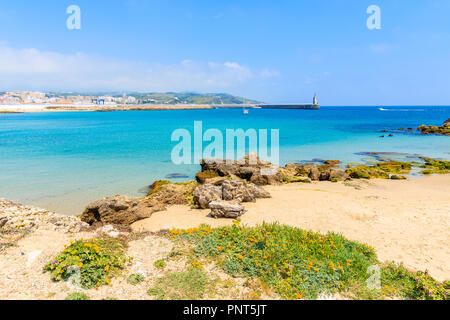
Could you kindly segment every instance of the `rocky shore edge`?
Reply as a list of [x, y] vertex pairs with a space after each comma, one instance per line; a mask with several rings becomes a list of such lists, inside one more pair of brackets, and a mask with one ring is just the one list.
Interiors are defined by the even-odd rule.
[[[201, 160], [201, 170], [196, 176], [196, 180], [179, 183], [167, 181], [157, 181], [152, 184], [147, 196], [139, 198], [118, 195], [97, 200], [89, 204], [80, 216], [64, 216], [44, 209], [24, 205], [0, 198], [0, 254], [6, 259], [2, 265], [6, 268], [0, 277], [1, 297], [24, 297], [21, 292], [32, 292], [34, 299], [63, 299], [69, 293], [65, 283], [50, 280], [50, 276], [41, 268], [51, 272], [51, 280], [59, 279], [57, 266], [61, 259], [71, 259], [77, 250], [91, 250], [93, 254], [107, 254], [109, 245], [124, 245], [127, 249], [127, 255], [136, 261], [121, 262], [117, 265], [131, 275], [115, 277], [114, 285], [109, 285], [109, 275], [105, 275], [102, 282], [92, 283], [93, 288], [87, 291], [71, 293], [65, 299], [85, 297], [87, 292], [91, 298], [99, 299], [111, 296], [130, 299], [147, 299], [149, 294], [158, 296], [159, 291], [146, 292], [138, 279], [146, 279], [145, 286], [151, 284], [155, 287], [174, 272], [179, 276], [189, 276], [203, 272], [210, 278], [219, 279], [221, 296], [233, 299], [252, 299], [256, 298], [279, 299], [279, 294], [272, 289], [262, 290], [260, 282], [252, 281], [250, 285], [242, 278], [234, 278], [220, 270], [217, 263], [209, 265], [205, 262], [191, 261], [192, 257], [187, 255], [180, 260], [176, 258], [184, 249], [179, 248], [177, 242], [170, 242], [177, 237], [212, 235], [215, 231], [206, 226], [182, 231], [176, 229], [157, 233], [133, 232], [130, 225], [136, 221], [150, 217], [154, 212], [162, 211], [171, 205], [178, 204], [189, 205], [193, 208], [209, 209], [211, 218], [228, 218], [237, 219], [246, 212], [241, 203], [272, 197], [264, 186], [297, 183], [341, 182], [356, 189], [359, 180], [366, 181], [373, 178], [390, 179], [406, 179], [412, 168], [419, 168], [424, 173], [450, 173], [450, 162], [422, 157], [421, 161], [403, 162], [393, 160], [383, 153], [373, 153], [377, 163], [362, 165], [350, 164], [345, 166], [337, 160], [314, 159], [314, 163], [288, 164], [283, 167], [276, 166], [251, 154], [238, 161], [213, 159]], [[231, 295], [228, 282], [240, 288], [240, 294]], [[425, 271], [420, 277], [436, 286]], [[345, 298], [337, 293], [324, 298], [339, 299]], [[44, 295], [40, 295], [35, 283], [45, 288]], [[26, 283], [13, 281], [15, 278], [27, 279]], [[254, 232], [243, 227], [238, 232]], [[83, 262], [78, 262], [84, 269]], [[408, 272], [400, 268], [402, 273]]]
[[417, 128], [422, 134], [431, 134], [446, 135], [450, 135], [450, 119], [448, 119], [440, 126], [435, 126], [431, 125], [427, 126], [428, 125], [422, 125]]
[[378, 160], [370, 165], [352, 164], [343, 167], [339, 160], [329, 160], [315, 159], [319, 164], [287, 164], [283, 167], [276, 166], [269, 162], [262, 160], [255, 154], [250, 154], [239, 160], [205, 159], [201, 160], [201, 171], [196, 174], [196, 180], [178, 183], [162, 180], [157, 181], [150, 185], [150, 190], [146, 197], [132, 197], [124, 195], [109, 196], [90, 203], [79, 217], [62, 215], [43, 209], [24, 205], [4, 199], [0, 199], [0, 228], [3, 238], [11, 237], [32, 232], [38, 228], [73, 233], [78, 232], [95, 224], [109, 224], [127, 227], [137, 221], [148, 218], [155, 212], [164, 211], [169, 205], [188, 205], [195, 209], [210, 209], [210, 216], [216, 218], [238, 218], [245, 213], [242, 202], [254, 202], [259, 199], [272, 197], [263, 187], [267, 185], [278, 185], [290, 183], [309, 183], [316, 181], [343, 182], [350, 186], [353, 180], [361, 179], [366, 180], [376, 178], [382, 179], [405, 180], [414, 167], [419, 169], [422, 175], [450, 173], [450, 162], [419, 156], [420, 161], [405, 162], [392, 160], [382, 153], [369, 153]]

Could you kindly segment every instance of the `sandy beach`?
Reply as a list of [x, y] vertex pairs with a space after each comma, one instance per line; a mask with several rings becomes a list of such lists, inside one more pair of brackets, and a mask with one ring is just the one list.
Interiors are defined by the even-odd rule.
[[[273, 197], [269, 199], [260, 199], [254, 203], [244, 203], [247, 211], [241, 218], [242, 224], [253, 225], [264, 222], [277, 222], [309, 230], [325, 233], [330, 231], [342, 234], [349, 239], [361, 241], [375, 248], [380, 260], [401, 262], [408, 268], [415, 270], [429, 270], [430, 274], [436, 278], [442, 280], [450, 278], [450, 226], [449, 222], [450, 204], [450, 174], [413, 179], [405, 181], [382, 180], [378, 179], [368, 181], [362, 180], [344, 184], [340, 183], [322, 182], [307, 184], [298, 183], [286, 185], [265, 187]], [[154, 213], [150, 218], [139, 221], [131, 226], [135, 230], [157, 231], [162, 229], [195, 227], [203, 223], [213, 226], [229, 225], [233, 222], [228, 219], [215, 219], [208, 216], [209, 210], [192, 209], [187, 206], [172, 206], [166, 211]]]

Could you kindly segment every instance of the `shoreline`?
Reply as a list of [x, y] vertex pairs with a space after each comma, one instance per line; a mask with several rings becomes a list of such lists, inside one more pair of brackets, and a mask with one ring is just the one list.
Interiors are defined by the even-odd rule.
[[44, 105], [24, 105], [4, 106], [0, 105], [0, 114], [17, 113], [47, 112], [106, 112], [129, 111], [149, 111], [172, 110], [193, 110], [214, 109], [214, 107], [210, 105], [131, 105], [108, 106], [90, 105], [64, 105], [60, 106]]
[[[379, 266], [398, 264], [400, 269], [420, 275], [424, 271], [439, 282], [450, 278], [450, 252], [446, 245], [450, 240], [450, 228], [448, 216], [450, 209], [450, 174], [433, 175], [412, 179], [345, 179], [340, 172], [341, 181], [304, 179], [300, 181], [288, 179], [288, 183], [279, 184], [270, 179], [263, 188], [239, 179], [231, 173], [227, 183], [225, 177], [196, 176], [199, 181], [179, 184], [161, 181], [155, 184], [147, 197], [135, 198], [124, 196], [107, 197], [91, 203], [81, 216], [65, 216], [47, 210], [0, 199], [0, 256], [6, 259], [0, 259], [0, 299], [16, 299], [63, 300], [70, 292], [81, 291], [64, 281], [52, 281], [49, 273], [43, 273], [43, 266], [75, 241], [94, 241], [93, 239], [113, 239], [126, 243], [128, 257], [132, 258], [122, 272], [106, 285], [82, 291], [92, 299], [151, 299], [146, 290], [171, 273], [183, 274], [193, 266], [190, 256], [181, 255], [173, 258], [172, 253], [181, 249], [171, 235], [198, 230], [200, 225], [208, 225], [212, 228], [233, 227], [237, 218], [242, 228], [252, 228], [263, 223], [276, 224], [328, 237], [338, 233], [346, 240], [361, 244], [376, 253]], [[204, 188], [210, 191], [219, 183], [234, 188], [240, 185], [253, 191], [253, 201], [236, 204], [235, 208], [241, 206], [244, 214], [233, 219], [226, 216], [212, 218], [213, 203], [206, 209], [195, 208], [186, 201], [186, 191]], [[199, 259], [204, 276], [218, 284], [215, 299], [243, 300], [254, 299], [256, 291], [262, 299], [281, 299], [280, 295], [272, 289], [261, 290], [259, 285], [249, 287], [246, 278], [233, 277], [214, 262]], [[335, 292], [330, 295], [321, 295], [316, 299], [352, 299], [352, 292]], [[294, 169], [308, 168], [312, 165], [291, 165], [280, 168], [284, 176]], [[339, 170], [331, 169], [337, 160], [327, 160], [329, 167], [320, 173], [338, 174]], [[129, 277], [139, 273], [145, 280], [140, 284], [130, 284]], [[231, 189], [229, 195], [238, 196], [243, 189]], [[162, 270], [155, 264], [164, 260], [165, 266]], [[258, 161], [258, 166], [269, 165]], [[215, 164], [208, 163], [210, 170]], [[402, 299], [401, 295], [392, 299]], [[238, 290], [229, 290], [230, 286]]]
[[[450, 241], [450, 228], [448, 214], [450, 207], [448, 196], [450, 192], [450, 174], [443, 174], [404, 180], [377, 179], [365, 180], [350, 180], [351, 183], [322, 181], [309, 183], [296, 182], [282, 185], [268, 185], [263, 188], [273, 196], [267, 199], [259, 199], [255, 202], [243, 203], [246, 213], [239, 218], [242, 224], [250, 226], [274, 222], [324, 234], [331, 232], [339, 233], [351, 240], [356, 240], [374, 246], [381, 261], [394, 261], [404, 263], [405, 267], [415, 270], [429, 270], [432, 276], [442, 280], [450, 278], [450, 251], [444, 245]], [[209, 209], [195, 209], [188, 205], [169, 205], [166, 210], [154, 212], [150, 217], [135, 222], [130, 225], [132, 231], [136, 233], [152, 233], [172, 229], [185, 229], [197, 227], [203, 223], [215, 227], [233, 225], [233, 219], [221, 218], [216, 219], [209, 216]], [[12, 202], [16, 206], [20, 206], [34, 212], [49, 213], [56, 219], [62, 219], [66, 222], [57, 225], [53, 231], [68, 223], [71, 227], [79, 218], [51, 212], [45, 209], [22, 205]], [[78, 231], [80, 225], [75, 223]]]

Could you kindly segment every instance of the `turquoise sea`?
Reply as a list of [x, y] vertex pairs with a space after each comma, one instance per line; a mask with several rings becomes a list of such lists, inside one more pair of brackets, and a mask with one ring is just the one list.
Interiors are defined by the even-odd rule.
[[191, 180], [199, 169], [198, 165], [174, 165], [171, 160], [171, 150], [177, 143], [170, 140], [174, 129], [183, 128], [193, 131], [194, 121], [203, 121], [203, 129], [216, 128], [224, 132], [228, 129], [279, 129], [280, 143], [280, 164], [305, 161], [315, 158], [338, 159], [347, 162], [363, 161], [368, 156], [357, 154], [361, 152], [392, 152], [416, 154], [450, 160], [450, 137], [399, 132], [390, 137], [379, 131], [411, 127], [415, 128], [422, 124], [440, 125], [450, 117], [450, 107], [434, 107], [383, 107], [383, 111], [376, 107], [322, 107], [319, 111], [251, 109], [247, 116], [239, 109], [185, 110], [173, 111], [85, 112], [66, 112], [11, 114], [0, 114], [0, 197], [42, 207], [66, 214], [79, 214], [90, 201], [106, 196], [118, 194], [141, 195], [154, 180], [163, 179], [168, 175], [176, 173], [183, 177], [171, 180], [176, 181]]

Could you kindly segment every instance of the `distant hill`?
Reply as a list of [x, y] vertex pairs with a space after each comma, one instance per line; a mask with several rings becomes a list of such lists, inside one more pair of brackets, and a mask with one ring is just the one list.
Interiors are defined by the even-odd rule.
[[256, 103], [261, 103], [258, 101], [253, 100], [222, 93], [209, 93], [205, 94], [195, 93], [182, 93], [169, 92], [165, 93], [133, 93], [127, 94], [136, 98], [140, 103], [145, 104], [214, 104], [233, 104]]
[[[209, 93], [201, 94], [203, 93], [183, 92], [179, 93], [175, 92], [157, 93], [155, 92], [147, 93], [129, 92], [125, 94], [137, 99], [136, 103], [139, 104], [260, 104], [260, 101], [253, 100], [224, 93]], [[46, 94], [49, 96], [61, 96], [65, 97], [72, 96], [105, 96], [122, 97], [123, 94], [118, 92], [92, 92], [88, 93], [76, 92], [54, 92]]]

